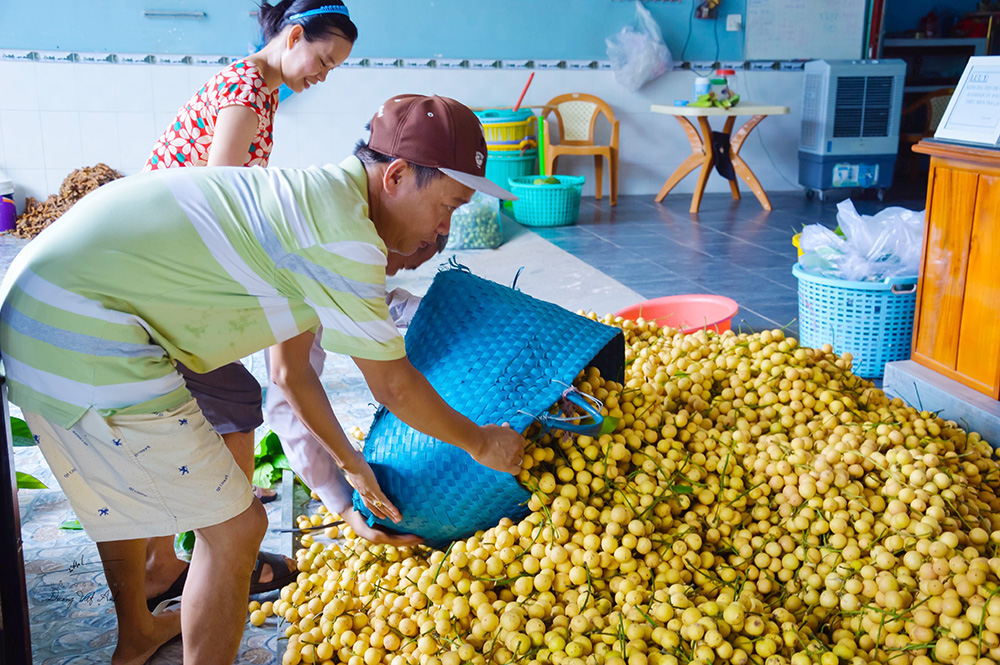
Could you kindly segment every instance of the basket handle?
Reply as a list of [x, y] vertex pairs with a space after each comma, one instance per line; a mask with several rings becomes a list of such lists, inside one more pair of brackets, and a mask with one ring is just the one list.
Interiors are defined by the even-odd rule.
[[603, 404], [594, 397], [581, 392], [575, 388], [571, 388], [563, 393], [563, 397], [570, 402], [579, 407], [592, 419], [593, 423], [577, 423], [579, 416], [557, 416], [545, 413], [534, 417], [545, 427], [554, 427], [579, 434], [590, 435], [600, 434], [604, 419], [600, 412]]
[[916, 281], [911, 277], [892, 277], [885, 279], [885, 284], [889, 285], [893, 294], [910, 294], [916, 291], [917, 287]]

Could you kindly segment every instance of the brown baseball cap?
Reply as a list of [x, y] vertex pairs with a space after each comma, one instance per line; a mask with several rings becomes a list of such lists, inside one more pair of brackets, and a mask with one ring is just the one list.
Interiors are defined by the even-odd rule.
[[472, 110], [456, 100], [446, 97], [405, 94], [396, 96], [386, 101], [371, 120], [368, 146], [378, 152], [423, 166], [436, 168], [453, 179], [473, 189], [504, 200], [517, 200], [516, 196], [486, 178], [485, 170], [488, 151], [481, 123]]

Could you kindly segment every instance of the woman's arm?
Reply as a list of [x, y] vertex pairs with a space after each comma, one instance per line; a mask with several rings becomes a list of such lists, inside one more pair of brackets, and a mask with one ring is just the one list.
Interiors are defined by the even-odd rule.
[[235, 105], [226, 107], [220, 110], [216, 122], [212, 142], [209, 149], [207, 166], [244, 166], [248, 160], [250, 146], [256, 134], [260, 122], [260, 118], [256, 111], [248, 107]]

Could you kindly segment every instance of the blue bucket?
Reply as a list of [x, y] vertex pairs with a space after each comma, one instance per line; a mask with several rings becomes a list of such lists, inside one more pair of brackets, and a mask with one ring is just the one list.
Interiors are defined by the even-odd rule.
[[[447, 403], [479, 425], [508, 423], [522, 433], [533, 421], [549, 421], [548, 412], [585, 367], [596, 366], [604, 376], [621, 382], [624, 360], [623, 331], [596, 322], [549, 303], [471, 274], [464, 266], [439, 271], [405, 334], [408, 358]], [[354, 507], [365, 515], [369, 524], [422, 536], [427, 544], [439, 548], [497, 524], [504, 517], [518, 520], [528, 513], [526, 503], [530, 496], [513, 475], [483, 467], [462, 449], [417, 432], [380, 406], [365, 441], [364, 453], [384, 493], [403, 515], [401, 524], [375, 518], [364, 506], [357, 491], [354, 495]], [[572, 426], [551, 423], [564, 431]]]

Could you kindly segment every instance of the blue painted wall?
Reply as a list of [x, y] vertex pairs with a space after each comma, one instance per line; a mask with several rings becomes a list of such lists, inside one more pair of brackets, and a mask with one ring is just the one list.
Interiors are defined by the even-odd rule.
[[978, 4], [977, 0], [887, 0], [885, 20], [885, 34], [917, 30], [921, 18], [933, 10], [941, 21], [950, 15], [952, 20], [959, 18], [965, 13], [975, 11]]
[[[347, 0], [362, 35], [352, 55], [363, 57], [555, 59], [606, 59], [605, 38], [634, 21], [635, 3], [622, 0], [371, 0]], [[0, 24], [0, 48], [141, 53], [243, 55], [256, 37], [256, 19], [249, 15], [257, 5], [249, 0], [46, 0], [39, 2], [4, 2]], [[696, 0], [646, 1], [675, 60], [742, 60], [743, 33], [725, 31], [725, 15], [745, 14], [746, 0], [722, 0], [717, 20], [691, 19]], [[204, 11], [206, 19], [145, 18], [142, 9]]]

